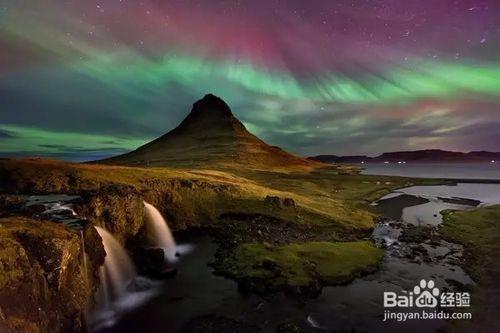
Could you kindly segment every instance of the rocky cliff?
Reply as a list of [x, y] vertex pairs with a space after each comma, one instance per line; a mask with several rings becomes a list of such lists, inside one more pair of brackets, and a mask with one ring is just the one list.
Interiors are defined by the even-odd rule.
[[[98, 284], [97, 268], [102, 264], [105, 256], [99, 237], [93, 228], [79, 232], [70, 230], [60, 224], [48, 221], [36, 221], [22, 217], [0, 218], [0, 332], [81, 332], [84, 328], [84, 312], [92, 301], [95, 289]], [[83, 252], [82, 241], [87, 244], [88, 252]]]

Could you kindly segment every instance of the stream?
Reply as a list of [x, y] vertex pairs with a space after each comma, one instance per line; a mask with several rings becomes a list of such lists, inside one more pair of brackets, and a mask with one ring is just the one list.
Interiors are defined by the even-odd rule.
[[403, 228], [408, 224], [437, 226], [441, 221], [440, 211], [444, 209], [472, 209], [477, 206], [500, 203], [500, 184], [459, 184], [455, 186], [418, 186], [397, 190], [374, 203], [386, 218], [376, 226], [371, 238], [385, 249], [385, 256], [380, 271], [358, 279], [347, 285], [323, 288], [321, 295], [314, 299], [300, 301], [295, 298], [280, 294], [264, 298], [253, 294], [241, 295], [235, 282], [213, 274], [209, 264], [213, 259], [217, 246], [209, 236], [194, 236], [179, 240], [180, 244], [192, 244], [192, 251], [182, 257], [178, 264], [178, 274], [173, 278], [164, 281], [157, 295], [141, 306], [124, 314], [118, 323], [100, 332], [165, 332], [166, 327], [171, 332], [190, 332], [184, 328], [196, 318], [213, 315], [229, 318], [251, 325], [257, 325], [265, 332], [275, 332], [278, 325], [285, 322], [292, 323], [305, 332], [357, 331], [362, 332], [406, 331], [411, 332], [433, 332], [446, 324], [443, 320], [418, 320], [402, 322], [393, 321], [383, 322], [383, 292], [410, 290], [422, 279], [432, 279], [441, 290], [456, 290], [475, 283], [458, 265], [462, 254], [462, 246], [439, 239], [422, 243], [400, 240]]

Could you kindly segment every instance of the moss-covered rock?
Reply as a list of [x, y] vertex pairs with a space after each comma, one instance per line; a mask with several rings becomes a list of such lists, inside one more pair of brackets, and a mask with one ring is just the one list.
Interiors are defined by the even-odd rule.
[[[78, 332], [83, 330], [83, 316], [97, 285], [97, 269], [104, 259], [104, 251], [98, 237], [91, 230], [80, 233], [72, 231], [60, 224], [47, 221], [36, 221], [19, 217], [0, 218], [0, 318], [0, 332]], [[86, 252], [87, 262], [83, 263], [82, 236], [86, 241], [90, 251]]]
[[297, 294], [313, 294], [318, 292], [323, 285], [332, 285], [348, 283], [361, 275], [375, 271], [382, 260], [383, 252], [368, 241], [358, 241], [356, 242], [317, 242], [295, 243], [279, 246], [263, 243], [249, 243], [240, 245], [228, 256], [219, 260], [215, 263], [216, 271], [220, 274], [235, 278], [244, 290], [249, 290], [259, 293], [263, 293], [281, 290], [287, 290]]
[[75, 209], [78, 214], [85, 217], [94, 225], [103, 226], [110, 232], [123, 244], [135, 238], [139, 233], [143, 225], [144, 204], [140, 196], [135, 193], [123, 191], [124, 192], [116, 193], [111, 192], [107, 193], [103, 192], [98, 194], [86, 195], [84, 202], [76, 206]]

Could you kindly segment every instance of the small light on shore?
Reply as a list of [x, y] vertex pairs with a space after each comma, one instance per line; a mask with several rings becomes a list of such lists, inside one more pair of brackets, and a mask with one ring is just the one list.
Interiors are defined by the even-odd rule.
[[495, 160], [491, 160], [491, 163], [495, 163]]

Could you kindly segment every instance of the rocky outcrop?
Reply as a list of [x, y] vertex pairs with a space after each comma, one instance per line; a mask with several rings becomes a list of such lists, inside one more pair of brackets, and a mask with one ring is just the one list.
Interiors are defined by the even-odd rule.
[[295, 201], [291, 198], [283, 198], [276, 196], [272, 196], [268, 195], [265, 199], [265, 202], [270, 205], [273, 206], [280, 208], [286, 207], [288, 208], [293, 207], [295, 209], [296, 205]]
[[116, 237], [123, 245], [137, 237], [143, 225], [143, 221], [144, 207], [142, 198], [137, 194], [129, 191], [120, 193], [101, 193], [97, 195], [88, 196], [83, 202], [75, 207], [75, 211], [80, 215], [88, 219], [91, 224], [104, 227]]
[[19, 210], [22, 205], [24, 204], [26, 199], [22, 196], [16, 195], [0, 195], [0, 217], [4, 217], [10, 215], [14, 211]]
[[[47, 221], [36, 221], [23, 217], [0, 218], [0, 332], [78, 332], [84, 329], [84, 313], [92, 299], [98, 282], [97, 268], [103, 263], [105, 255], [101, 240], [93, 227], [81, 232], [70, 230], [63, 225]], [[86, 242], [85, 263], [82, 248], [82, 239]]]

